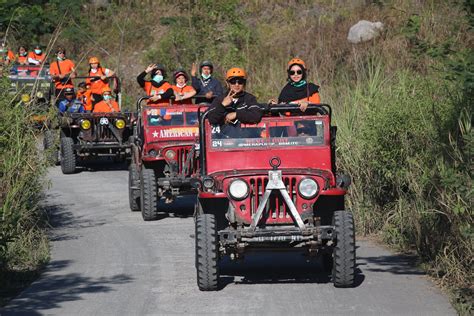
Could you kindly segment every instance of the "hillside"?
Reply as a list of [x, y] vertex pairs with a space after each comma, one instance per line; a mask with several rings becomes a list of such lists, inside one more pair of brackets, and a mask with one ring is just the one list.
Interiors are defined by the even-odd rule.
[[[356, 215], [359, 234], [378, 234], [387, 243], [402, 251], [417, 252], [423, 267], [443, 285], [452, 289], [453, 298], [461, 311], [468, 312], [472, 308], [473, 260], [472, 155], [473, 145], [472, 126], [473, 74], [473, 1], [411, 1], [407, 0], [311, 1], [273, 1], [199, 0], [184, 2], [162, 1], [105, 1], [103, 6], [96, 6], [87, 1], [70, 1], [58, 4], [54, 1], [36, 1], [34, 5], [14, 11], [20, 1], [10, 1], [1, 14], [1, 32], [5, 32], [13, 13], [12, 25], [6, 37], [13, 47], [33, 39], [53, 49], [59, 45], [65, 46], [82, 73], [87, 70], [86, 62], [90, 56], [97, 55], [103, 60], [103, 65], [116, 70], [124, 83], [123, 90], [128, 107], [132, 109], [135, 98], [142, 94], [134, 78], [151, 62], [164, 63], [170, 72], [181, 66], [189, 71], [192, 63], [208, 59], [214, 61], [216, 77], [222, 78], [225, 69], [235, 65], [243, 67], [249, 72], [248, 89], [262, 102], [278, 95], [286, 80], [285, 64], [291, 57], [298, 56], [305, 60], [310, 70], [309, 79], [321, 86], [322, 101], [333, 106], [338, 127], [338, 167], [353, 177], [349, 205]], [[375, 40], [355, 45], [346, 40], [349, 28], [360, 20], [379, 21], [384, 24], [384, 32]], [[28, 35], [33, 29], [21, 27], [26, 23], [40, 23], [33, 38]], [[49, 15], [39, 22], [29, 17]]]

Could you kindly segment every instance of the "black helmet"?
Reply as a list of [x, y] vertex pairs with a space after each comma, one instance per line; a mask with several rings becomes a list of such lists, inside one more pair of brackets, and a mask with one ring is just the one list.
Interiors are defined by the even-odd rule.
[[73, 88], [65, 88], [64, 91], [64, 95], [75, 95], [75, 92]]
[[166, 77], [166, 72], [165, 68], [163, 64], [156, 63], [156, 67], [153, 70], [151, 74], [152, 74], [153, 77], [158, 69], [159, 70], [160, 70], [163, 77]]
[[205, 61], [203, 61], [200, 65], [200, 69], [201, 69], [205, 66], [207, 66], [211, 68], [211, 72], [213, 70], [213, 66], [212, 62], [211, 62], [207, 60]]

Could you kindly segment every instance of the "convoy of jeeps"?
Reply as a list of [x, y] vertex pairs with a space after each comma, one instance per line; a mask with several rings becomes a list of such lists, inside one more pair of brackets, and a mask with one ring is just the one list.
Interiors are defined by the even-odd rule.
[[[45, 149], [58, 148], [60, 164], [64, 175], [76, 172], [78, 164], [92, 158], [106, 156], [129, 163], [128, 191], [131, 211], [140, 211], [145, 222], [158, 219], [160, 198], [171, 204], [177, 197], [191, 194], [197, 196], [195, 211], [195, 263], [199, 290], [219, 290], [220, 264], [225, 256], [233, 260], [242, 260], [248, 252], [279, 251], [297, 251], [322, 262], [335, 287], [350, 287], [354, 285], [355, 267], [355, 232], [352, 214], [345, 207], [344, 199], [350, 182], [349, 177], [336, 173], [336, 127], [332, 125], [332, 108], [324, 104], [310, 104], [304, 112], [291, 104], [257, 104], [265, 114], [258, 124], [243, 124], [230, 135], [218, 126], [209, 124], [207, 107], [193, 104], [171, 104], [160, 106], [150, 106], [145, 103], [149, 97], [142, 97], [137, 102], [136, 111], [109, 113], [67, 113], [59, 115], [55, 124], [45, 119], [49, 107], [55, 105], [52, 95], [51, 77], [42, 68], [25, 66], [14, 68], [10, 76], [12, 93], [20, 94], [23, 102], [33, 102], [39, 108], [36, 123], [45, 133]], [[115, 93], [120, 93], [119, 86], [114, 86]]]

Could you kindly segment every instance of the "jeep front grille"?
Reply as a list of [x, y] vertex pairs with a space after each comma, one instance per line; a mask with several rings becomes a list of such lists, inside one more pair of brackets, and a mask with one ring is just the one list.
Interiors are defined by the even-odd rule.
[[[289, 209], [280, 193], [275, 190], [270, 196], [269, 200], [266, 206], [265, 215], [264, 216], [277, 220], [279, 219], [285, 222], [291, 217]], [[255, 214], [262, 199], [265, 192], [265, 188], [268, 182], [268, 177], [252, 177], [249, 179], [250, 195], [250, 207], [252, 216]], [[296, 204], [297, 192], [297, 179], [294, 177], [283, 177], [283, 181], [286, 187], [288, 193], [294, 204]]]

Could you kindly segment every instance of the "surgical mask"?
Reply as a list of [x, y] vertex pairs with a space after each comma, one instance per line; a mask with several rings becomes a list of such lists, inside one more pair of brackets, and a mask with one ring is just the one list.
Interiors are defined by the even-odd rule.
[[112, 98], [112, 96], [110, 95], [105, 95], [104, 94], [103, 99], [107, 101], [107, 100], [111, 100]]
[[201, 74], [202, 78], [206, 80], [210, 78], [211, 76], [211, 74]]
[[66, 59], [58, 56], [57, 59], [58, 61], [62, 61]]
[[160, 83], [163, 79], [163, 76], [161, 75], [155, 75], [152, 80], [156, 82], [156, 83]]
[[40, 49], [36, 49], [34, 50], [35, 54], [40, 55], [42, 52], [42, 50]]
[[20, 53], [20, 56], [27, 56], [27, 52], [23, 52], [25, 53]]
[[0, 53], [3, 53], [5, 50], [2, 48], [0, 48]]
[[92, 74], [93, 73], [97, 73], [98, 71], [98, 69], [91, 69]]
[[184, 88], [186, 85], [186, 83], [182, 84], [177, 83], [176, 86], [179, 88]]

